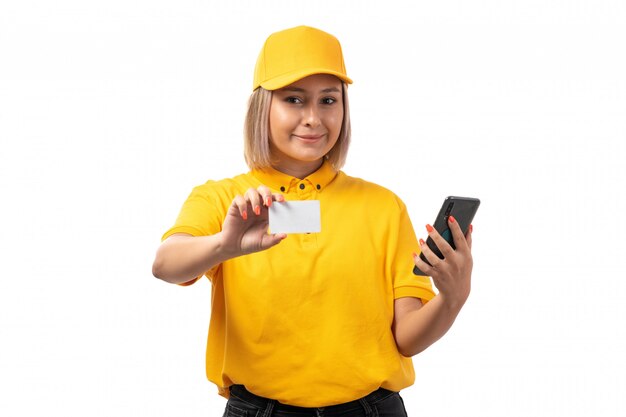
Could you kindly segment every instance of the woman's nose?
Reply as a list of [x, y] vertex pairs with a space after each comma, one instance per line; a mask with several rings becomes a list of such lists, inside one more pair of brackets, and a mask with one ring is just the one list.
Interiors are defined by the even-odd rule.
[[303, 117], [303, 121], [306, 126], [310, 126], [314, 127], [318, 126], [321, 122], [319, 116], [317, 107], [314, 105], [308, 105], [305, 110]]

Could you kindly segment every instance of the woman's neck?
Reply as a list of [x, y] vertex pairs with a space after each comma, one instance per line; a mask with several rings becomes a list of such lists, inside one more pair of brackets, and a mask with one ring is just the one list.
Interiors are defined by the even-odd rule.
[[323, 157], [322, 159], [314, 161], [309, 162], [305, 162], [299, 161], [296, 163], [286, 163], [284, 162], [273, 165], [272, 167], [276, 170], [285, 174], [301, 179], [303, 179], [319, 169], [322, 165], [324, 161]]

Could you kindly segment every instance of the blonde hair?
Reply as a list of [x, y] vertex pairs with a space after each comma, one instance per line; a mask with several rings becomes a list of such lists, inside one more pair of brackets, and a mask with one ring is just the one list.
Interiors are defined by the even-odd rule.
[[[245, 160], [250, 169], [264, 169], [272, 166], [270, 146], [269, 114], [272, 96], [272, 92], [259, 86], [251, 95], [248, 102], [248, 108], [244, 124], [244, 154]], [[337, 142], [325, 157], [337, 171], [341, 169], [345, 163], [351, 138], [351, 131], [348, 99], [347, 94], [347, 84], [342, 81], [343, 121]]]

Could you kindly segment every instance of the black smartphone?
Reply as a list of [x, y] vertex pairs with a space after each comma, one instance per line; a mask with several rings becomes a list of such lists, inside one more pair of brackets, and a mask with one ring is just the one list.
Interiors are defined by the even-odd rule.
[[[451, 214], [455, 218], [464, 234], [466, 234], [471, 223], [477, 211], [480, 204], [480, 200], [476, 198], [449, 196], [445, 199], [433, 225], [434, 229], [438, 231], [441, 236], [455, 249], [453, 237], [448, 226], [448, 218]], [[441, 259], [445, 258], [432, 239], [428, 237], [426, 243], [431, 250]], [[415, 266], [412, 272], [416, 275], [428, 275]], [[423, 254], [424, 253], [420, 253], [420, 258], [430, 265]]]

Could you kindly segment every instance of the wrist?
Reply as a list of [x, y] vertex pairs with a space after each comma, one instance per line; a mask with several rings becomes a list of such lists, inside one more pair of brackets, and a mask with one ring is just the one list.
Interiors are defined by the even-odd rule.
[[453, 294], [455, 295], [450, 294], [440, 293], [439, 296], [441, 299], [443, 305], [450, 311], [457, 313], [459, 312], [467, 300], [469, 294]]
[[241, 255], [235, 251], [232, 246], [228, 244], [223, 231], [222, 231], [211, 236], [216, 239], [215, 253], [218, 263], [220, 263]]

